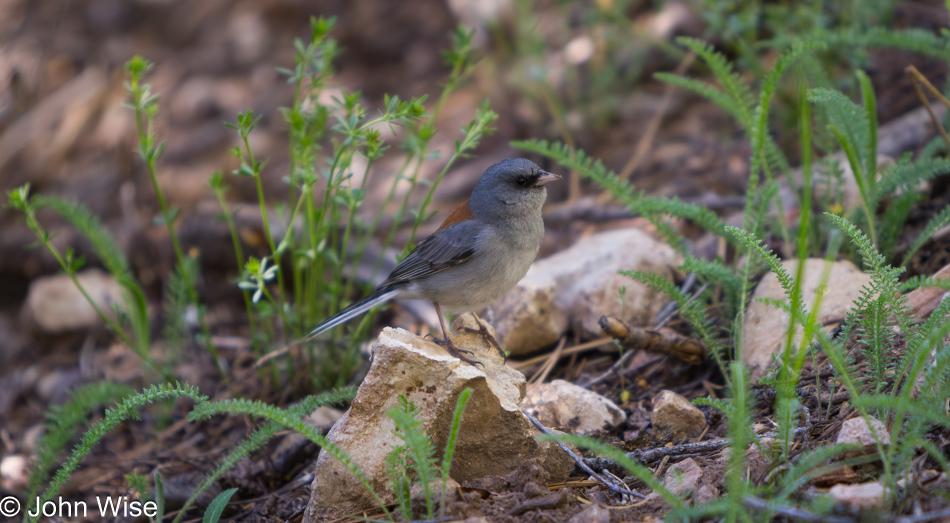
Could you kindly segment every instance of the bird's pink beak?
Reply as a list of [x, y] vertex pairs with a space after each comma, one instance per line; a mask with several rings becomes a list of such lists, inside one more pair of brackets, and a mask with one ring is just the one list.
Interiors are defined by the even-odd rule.
[[562, 176], [541, 170], [539, 170], [539, 177], [536, 183], [537, 186], [543, 186], [548, 183], [562, 178]]

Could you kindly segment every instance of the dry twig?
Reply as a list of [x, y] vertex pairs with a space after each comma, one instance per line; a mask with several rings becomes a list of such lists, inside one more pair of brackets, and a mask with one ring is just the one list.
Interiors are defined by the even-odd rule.
[[950, 138], [929, 102], [926, 96], [921, 89], [921, 84], [925, 87], [945, 105], [950, 109], [950, 101], [938, 90], [931, 84], [927, 78], [918, 71], [915, 66], [910, 65], [904, 70], [910, 78], [916, 93], [928, 112], [933, 123], [949, 147], [950, 147]]
[[604, 316], [600, 320], [600, 325], [604, 332], [618, 341], [625, 350], [632, 350], [641, 349], [651, 352], [673, 356], [685, 362], [696, 365], [705, 361], [709, 351], [699, 340], [684, 336], [670, 329], [664, 328], [657, 330], [651, 330], [630, 326], [618, 319]]
[[[589, 475], [611, 490], [620, 494], [632, 496], [641, 499], [647, 498], [643, 494], [618, 487], [597, 473], [586, 464], [584, 459], [576, 454], [562, 442], [554, 440], [557, 445], [574, 460], [577, 465]], [[525, 410], [522, 410], [523, 414], [541, 431], [547, 435], [554, 435], [551, 431]], [[612, 463], [605, 459], [605, 462]]]
[[[599, 347], [608, 344], [612, 341], [610, 338], [600, 338], [573, 347], [562, 350], [560, 357], [564, 357], [598, 348]], [[510, 363], [510, 367], [523, 372], [527, 369], [529, 369], [538, 364], [546, 361], [550, 358], [550, 354], [545, 354], [519, 362]]]
[[529, 385], [539, 383], [543, 383], [546, 379], [551, 371], [557, 363], [563, 351], [567, 338], [562, 336], [556, 348], [542, 366], [528, 382]]

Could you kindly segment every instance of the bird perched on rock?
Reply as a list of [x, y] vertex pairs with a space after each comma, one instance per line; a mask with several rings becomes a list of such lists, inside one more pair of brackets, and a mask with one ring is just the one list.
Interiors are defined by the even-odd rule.
[[[392, 299], [426, 299], [433, 302], [439, 317], [443, 339], [434, 341], [458, 358], [471, 364], [481, 364], [468, 356], [471, 352], [456, 348], [449, 337], [441, 307], [452, 313], [474, 312], [490, 304], [516, 285], [525, 274], [535, 258], [540, 247], [544, 230], [541, 210], [547, 195], [545, 185], [562, 177], [545, 171], [527, 159], [513, 158], [494, 164], [485, 171], [468, 200], [460, 205], [442, 224], [437, 231], [424, 239], [398, 264], [386, 280], [369, 295], [324, 321], [309, 334], [310, 339]], [[504, 354], [494, 337], [478, 322], [482, 334], [488, 343]]]

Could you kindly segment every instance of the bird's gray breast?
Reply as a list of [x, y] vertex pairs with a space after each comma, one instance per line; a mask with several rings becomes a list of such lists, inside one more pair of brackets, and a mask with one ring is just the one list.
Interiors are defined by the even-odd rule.
[[464, 312], [477, 311], [492, 303], [514, 287], [522, 279], [537, 255], [544, 232], [543, 222], [539, 215], [536, 220], [529, 219], [515, 220], [505, 224], [495, 224], [491, 227], [486, 227], [477, 237], [474, 254], [466, 262], [436, 274], [424, 282], [427, 295], [436, 297], [441, 306], [451, 312]]

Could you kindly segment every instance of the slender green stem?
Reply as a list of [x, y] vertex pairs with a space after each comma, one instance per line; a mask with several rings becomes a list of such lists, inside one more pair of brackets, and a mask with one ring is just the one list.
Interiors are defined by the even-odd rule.
[[834, 125], [829, 125], [829, 128], [836, 137], [845, 153], [858, 187], [861, 198], [861, 202], [868, 224], [868, 234], [874, 246], [878, 246], [876, 233], [875, 214], [871, 201], [872, 197], [868, 181], [868, 173], [863, 170], [853, 143], [847, 138], [841, 129]]
[[[341, 246], [339, 236], [331, 234], [331, 224], [338, 222], [333, 218], [339, 211], [337, 200], [330, 196], [338, 192], [343, 184], [345, 171], [351, 163], [360, 141], [355, 140], [348, 145], [344, 144], [336, 148], [333, 161], [329, 169], [327, 185], [322, 206], [316, 220], [316, 229], [321, 237], [329, 239], [334, 251], [338, 253], [337, 269], [334, 273], [334, 284], [338, 290], [343, 287], [342, 269], [349, 241], [349, 233], [352, 221], [355, 216], [356, 207], [350, 207], [350, 217], [347, 222]], [[345, 294], [341, 296], [339, 292], [333, 292], [330, 297], [329, 311], [337, 311], [341, 299], [347, 299]], [[322, 256], [318, 256], [318, 261], [315, 265], [316, 271], [314, 275], [314, 297], [316, 294], [316, 283], [323, 273], [324, 268]]]
[[[212, 188], [215, 195], [222, 210], [222, 214], [228, 228], [235, 254], [237, 267], [239, 272], [241, 271], [244, 263], [244, 255], [238, 231], [229, 206], [224, 194], [225, 187], [213, 183]], [[252, 347], [257, 355], [260, 348], [258, 344], [256, 319], [250, 297], [250, 292], [246, 290], [242, 290], [242, 294], [245, 305], [246, 312], [251, 335]], [[216, 177], [220, 180], [220, 173], [216, 173]]]
[[[377, 211], [367, 233], [363, 238], [356, 253], [358, 258], [362, 256], [372, 236], [372, 232], [378, 229], [383, 217], [395, 196], [396, 191], [399, 184], [410, 164], [415, 157], [415, 153], [410, 152], [406, 157], [394, 178], [387, 194]], [[380, 267], [386, 251], [391, 243], [396, 224], [400, 221], [408, 202], [412, 189], [415, 185], [415, 178], [410, 178], [410, 186], [403, 198], [402, 205], [393, 216], [393, 224], [383, 242], [372, 271], [369, 281], [374, 281]], [[413, 173], [419, 173], [418, 167]]]
[[857, 74], [861, 88], [863, 103], [868, 124], [868, 132], [869, 130], [866, 166], [868, 175], [867, 179], [868, 189], [868, 193], [873, 196], [876, 192], [878, 128], [878, 124], [876, 107], [876, 99], [872, 84], [867, 74], [859, 69]]
[[158, 202], [164, 223], [168, 231], [177, 264], [183, 274], [190, 300], [197, 312], [199, 325], [201, 329], [205, 348], [212, 357], [222, 377], [227, 380], [227, 373], [211, 340], [211, 333], [205, 315], [205, 309], [199, 298], [193, 276], [187, 272], [184, 256], [174, 225], [175, 218], [168, 205], [157, 178], [156, 162], [163, 149], [162, 145], [155, 146], [155, 137], [153, 115], [156, 109], [155, 100], [149, 96], [148, 87], [140, 84], [141, 74], [133, 72], [130, 79], [131, 95], [132, 93], [137, 136], [140, 149], [140, 154], [143, 159]]
[[117, 320], [101, 308], [80, 282], [77, 275], [75, 266], [67, 260], [59, 250], [50, 240], [50, 236], [38, 221], [31, 203], [26, 200], [22, 209], [24, 213], [28, 226], [36, 235], [42, 244], [51, 254], [72, 282], [108, 328], [114, 332], [124, 344], [133, 349], [147, 365], [161, 375], [164, 380], [170, 382], [174, 381], [173, 377], [157, 365], [150, 355], [148, 346], [142, 346], [134, 341], [124, 330]]
[[[262, 185], [261, 174], [261, 165], [257, 163], [249, 142], [249, 136], [252, 126], [242, 128], [240, 133], [244, 147], [244, 153], [247, 157], [248, 163], [251, 167], [251, 173], [254, 180], [262, 218], [262, 225], [268, 245], [274, 259], [274, 265], [280, 266], [282, 255], [277, 249], [269, 224], [267, 208]], [[289, 325], [282, 304], [281, 298], [284, 286], [283, 270], [277, 270], [277, 294], [278, 300], [274, 303], [281, 325], [279, 331], [285, 340]], [[293, 226], [292, 222], [289, 227]]]
[[140, 149], [140, 154], [145, 161], [145, 165], [158, 202], [164, 223], [169, 230], [169, 234], [176, 260], [181, 263], [184, 256], [177, 236], [172, 227], [173, 218], [170, 211], [162, 190], [157, 179], [155, 164], [155, 158], [160, 151], [153, 148], [154, 134], [152, 119], [146, 115], [142, 98], [142, 91], [138, 84], [138, 78], [132, 77], [133, 90], [133, 103], [138, 141]]
[[[365, 194], [367, 182], [370, 176], [370, 169], [373, 162], [369, 160], [365, 167], [361, 184], [359, 198], [352, 198], [349, 205], [347, 221], [345, 228], [343, 244], [341, 250], [341, 261], [347, 254], [351, 235], [358, 208]], [[338, 275], [340, 279], [345, 281], [342, 294], [344, 299], [348, 298], [352, 289], [352, 283], [355, 278], [348, 278], [344, 280], [343, 273], [345, 266], [342, 262], [339, 267]], [[361, 252], [358, 252], [353, 258], [352, 268], [356, 269], [361, 257]], [[357, 245], [360, 251], [364, 241]], [[368, 233], [363, 236], [368, 239], [371, 235]]]

